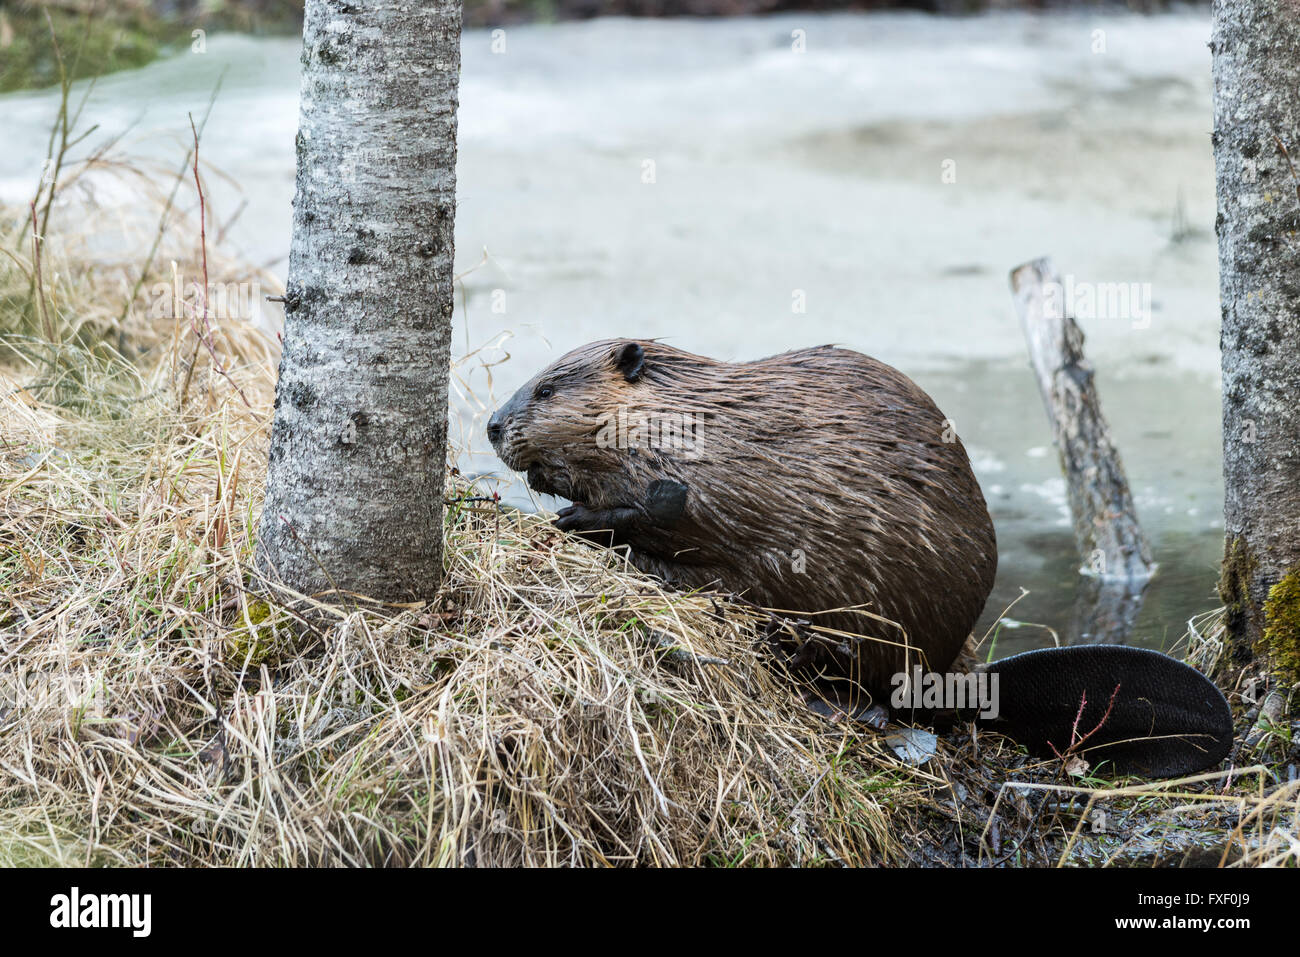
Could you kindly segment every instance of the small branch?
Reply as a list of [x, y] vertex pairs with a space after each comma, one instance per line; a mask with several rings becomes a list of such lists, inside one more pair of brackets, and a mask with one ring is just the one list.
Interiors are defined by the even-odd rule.
[[1121, 685], [1117, 684], [1111, 694], [1105, 711], [1095, 727], [1080, 737], [1078, 729], [1087, 703], [1086, 692], [1082, 693], [1079, 708], [1071, 728], [1071, 742], [1063, 754], [1052, 743], [1048, 742], [1056, 756], [1063, 762], [1077, 753], [1084, 743], [1099, 731], [1109, 719]]
[[1289, 167], [1298, 202], [1300, 202], [1300, 179], [1297, 178], [1296, 168], [1287, 148], [1283, 142], [1277, 134], [1273, 133], [1273, 137], [1278, 147], [1284, 155]]
[[[176, 174], [172, 189], [160, 214], [157, 228], [150, 248], [141, 267], [140, 274], [124, 304], [118, 319], [119, 328], [124, 324], [131, 308], [146, 279], [162, 240], [166, 227], [166, 220], [174, 204], [175, 198], [189, 166], [192, 150], [189, 150], [184, 158]], [[211, 94], [202, 119], [198, 126], [198, 136], [203, 132], [224, 79], [224, 69], [216, 83]]]
[[[1300, 179], [1297, 178], [1296, 168], [1288, 150], [1284, 143], [1278, 135], [1270, 130], [1270, 132], [1278, 148], [1282, 153], [1288, 164], [1289, 169], [1298, 205], [1300, 205]], [[1288, 235], [1287, 240], [1289, 244], [1294, 244], [1294, 230]], [[1295, 223], [1300, 217], [1295, 217], [1292, 222]]]
[[30, 203], [31, 218], [33, 233], [33, 291], [47, 342], [54, 344], [54, 330], [45, 304], [41, 271], [41, 245], [43, 238], [37, 227], [37, 216], [36, 201]]
[[[199, 173], [199, 134], [191, 113], [189, 117], [194, 140], [193, 151], [193, 172], [199, 200], [202, 279], [200, 317], [202, 321], [202, 330], [195, 319], [191, 319], [191, 326], [197, 338], [207, 349], [211, 357], [214, 369], [234, 388], [248, 409], [253, 407], [241, 387], [236, 383], [225, 368], [219, 357], [211, 335], [211, 329], [207, 312], [207, 292], [209, 285], [209, 280], [206, 245], [206, 203]], [[182, 406], [190, 382], [187, 374], [186, 387], [182, 393]]]

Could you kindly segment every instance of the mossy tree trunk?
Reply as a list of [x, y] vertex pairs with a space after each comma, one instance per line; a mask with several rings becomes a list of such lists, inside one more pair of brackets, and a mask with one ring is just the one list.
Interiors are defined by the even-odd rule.
[[1222, 322], [1223, 419], [1226, 547], [1220, 592], [1229, 609], [1230, 663], [1240, 667], [1266, 654], [1276, 674], [1290, 682], [1300, 673], [1300, 408], [1300, 102], [1300, 14], [1294, 4], [1263, 0], [1215, 0], [1213, 18], [1214, 125], [1213, 142], [1216, 163]]
[[286, 319], [272, 433], [266, 500], [259, 535], [259, 564], [272, 578], [307, 594], [341, 588], [389, 601], [428, 598], [440, 582], [452, 288], [456, 139], [461, 11], [457, 0], [368, 1], [307, 0], [305, 14], [293, 234], [285, 305]]

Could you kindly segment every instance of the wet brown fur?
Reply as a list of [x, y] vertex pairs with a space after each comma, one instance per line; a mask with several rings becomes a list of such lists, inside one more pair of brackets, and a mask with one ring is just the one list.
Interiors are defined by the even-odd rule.
[[[965, 450], [930, 397], [899, 371], [860, 353], [828, 346], [799, 350], [748, 363], [723, 363], [650, 340], [607, 340], [577, 348], [534, 377], [493, 417], [501, 429], [494, 444], [506, 466], [528, 471], [530, 486], [594, 509], [641, 508], [654, 481], [669, 479], [687, 485], [686, 511], [674, 523], [639, 522], [621, 536], [636, 566], [676, 584], [734, 591], [765, 607], [800, 613], [821, 628], [867, 636], [837, 669], [877, 698], [888, 694], [891, 676], [917, 662], [941, 671], [956, 658], [992, 588], [997, 559], [993, 526]], [[628, 448], [602, 447], [597, 438], [622, 408], [633, 426], [641, 413], [699, 416], [695, 448], [653, 447], [630, 431]], [[643, 364], [631, 382], [619, 364], [634, 341], [643, 351]]]

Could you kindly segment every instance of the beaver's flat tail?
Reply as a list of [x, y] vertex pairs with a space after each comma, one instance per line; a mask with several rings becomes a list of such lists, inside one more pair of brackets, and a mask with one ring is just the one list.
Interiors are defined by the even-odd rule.
[[1085, 645], [1025, 652], [996, 662], [983, 669], [998, 676], [998, 716], [981, 722], [1043, 756], [1078, 754], [1095, 767], [1105, 761], [1114, 772], [1152, 777], [1169, 777], [1197, 772], [1217, 765], [1228, 753], [1233, 740], [1232, 713], [1222, 693], [1199, 671], [1169, 656], [1151, 650], [1113, 645]]

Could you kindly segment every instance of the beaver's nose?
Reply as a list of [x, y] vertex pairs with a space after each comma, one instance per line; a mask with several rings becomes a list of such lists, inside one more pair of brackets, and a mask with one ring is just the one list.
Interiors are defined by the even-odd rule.
[[496, 445], [500, 440], [503, 433], [503, 422], [498, 413], [494, 413], [490, 418], [487, 427], [487, 434], [490, 442]]

